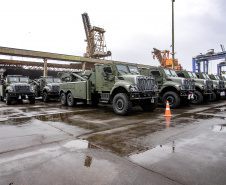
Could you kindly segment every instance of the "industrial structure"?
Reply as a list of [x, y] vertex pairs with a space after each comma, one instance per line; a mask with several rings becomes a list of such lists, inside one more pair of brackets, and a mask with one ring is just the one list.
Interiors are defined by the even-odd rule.
[[[172, 69], [172, 58], [169, 58], [169, 54], [170, 52], [169, 50], [165, 50], [161, 51], [159, 49], [153, 48], [154, 51], [152, 52], [153, 56], [153, 59], [157, 58], [160, 64], [159, 68], [160, 67], [165, 68]], [[181, 70], [182, 68], [180, 64], [178, 64], [178, 60], [176, 59], [174, 59], [174, 69], [177, 70]]]
[[106, 57], [111, 56], [111, 52], [109, 51], [107, 51], [107, 49], [104, 36], [105, 30], [102, 28], [94, 26], [93, 27], [91, 26], [89, 17], [87, 13], [83, 13], [82, 16], [85, 32], [86, 36], [86, 40], [85, 40], [87, 43], [86, 54], [85, 52], [84, 57], [93, 58], [102, 58]]
[[[216, 53], [215, 54], [214, 49], [209, 50], [206, 54], [199, 53], [201, 54], [197, 56], [192, 58], [192, 61], [193, 71], [196, 72], [200, 73], [201, 71], [208, 74], [209, 66], [209, 62], [214, 60], [225, 59], [226, 57], [226, 52], [223, 45], [221, 45], [222, 52], [218, 52]], [[222, 62], [217, 65], [217, 74], [219, 77], [222, 73], [223, 72], [222, 69], [223, 66], [226, 66], [226, 62]], [[201, 70], [201, 65], [202, 63], [203, 70]]]

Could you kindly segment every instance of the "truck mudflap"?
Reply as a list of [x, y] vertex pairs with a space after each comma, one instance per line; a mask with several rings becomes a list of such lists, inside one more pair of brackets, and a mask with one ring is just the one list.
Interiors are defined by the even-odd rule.
[[140, 92], [130, 92], [129, 94], [130, 100], [134, 100], [149, 99], [156, 98], [160, 95], [159, 94], [158, 92], [144, 92], [146, 93]]

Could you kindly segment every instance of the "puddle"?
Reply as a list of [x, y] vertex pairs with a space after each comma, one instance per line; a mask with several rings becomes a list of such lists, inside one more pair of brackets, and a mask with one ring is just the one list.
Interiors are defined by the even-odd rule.
[[72, 140], [74, 141], [67, 142], [67, 143], [62, 146], [69, 149], [82, 149], [93, 148], [97, 148], [88, 141], [84, 140]]
[[176, 152], [175, 147], [175, 145], [173, 141], [172, 146], [160, 145], [156, 146], [156, 147], [146, 151], [142, 153], [132, 155], [129, 157], [132, 162], [137, 163], [141, 165], [149, 164], [153, 164], [162, 160], [169, 157], [171, 155]]
[[226, 124], [219, 124], [221, 125], [214, 126], [211, 128], [213, 131], [218, 132], [226, 132]]

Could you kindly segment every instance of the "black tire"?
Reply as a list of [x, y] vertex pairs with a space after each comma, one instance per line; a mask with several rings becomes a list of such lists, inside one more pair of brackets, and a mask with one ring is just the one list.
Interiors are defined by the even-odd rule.
[[29, 97], [30, 104], [35, 104], [35, 96], [30, 96], [32, 97]]
[[0, 101], [4, 101], [4, 100], [3, 96], [0, 96]]
[[6, 94], [6, 105], [11, 105], [11, 100], [7, 92]]
[[170, 108], [176, 108], [180, 106], [180, 98], [178, 94], [172, 91], [168, 91], [170, 92], [167, 92], [163, 95], [162, 100], [164, 107], [166, 106], [166, 103], [168, 100]]
[[44, 91], [43, 96], [43, 100], [44, 102], [48, 102], [49, 101], [49, 97], [46, 91], [45, 93]]
[[99, 102], [99, 96], [97, 95], [92, 95], [92, 99], [91, 97], [92, 102], [92, 106], [97, 106]]
[[210, 95], [209, 96], [209, 101], [212, 102], [216, 100], [217, 96], [215, 92], [214, 92]]
[[118, 93], [120, 94], [117, 94], [114, 96], [112, 104], [114, 112], [118, 115], [124, 115], [128, 114], [131, 110], [132, 106], [132, 104], [127, 95], [123, 93]]
[[65, 106], [67, 105], [67, 97], [65, 93], [61, 93], [60, 98], [61, 104]]
[[72, 107], [76, 105], [76, 102], [74, 98], [73, 99], [73, 94], [72, 93], [68, 93], [67, 96], [67, 102], [68, 106]]
[[158, 99], [156, 98], [154, 98], [154, 103], [151, 103], [151, 100], [150, 100], [144, 104], [140, 105], [143, 110], [146, 111], [150, 112], [155, 110], [157, 108], [158, 104]]
[[194, 94], [194, 99], [191, 100], [191, 103], [194, 104], [201, 104], [203, 101], [203, 96], [201, 92], [197, 91], [195, 91]]

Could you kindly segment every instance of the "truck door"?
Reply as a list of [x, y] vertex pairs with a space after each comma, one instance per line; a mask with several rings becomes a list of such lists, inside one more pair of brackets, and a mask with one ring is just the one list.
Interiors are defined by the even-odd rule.
[[162, 84], [163, 86], [163, 81], [159, 70], [154, 70], [156, 71], [151, 71], [151, 76], [152, 74], [155, 78], [156, 83], [158, 87], [158, 89], [161, 89]]

